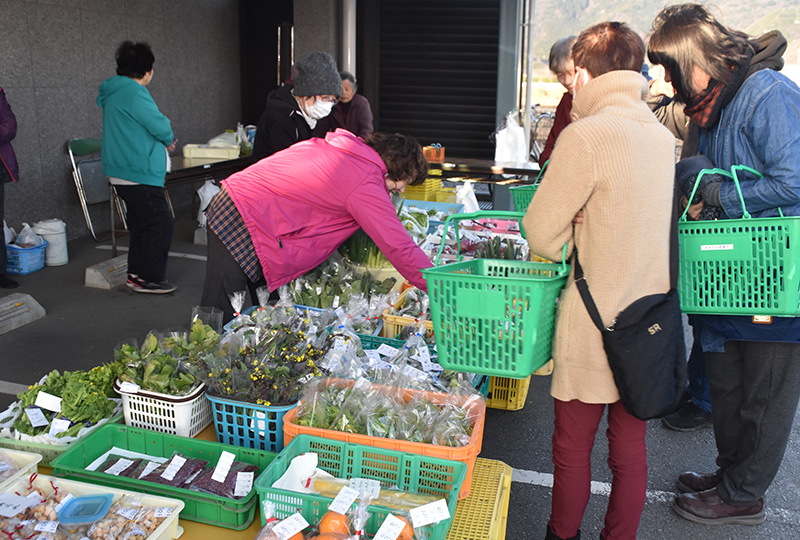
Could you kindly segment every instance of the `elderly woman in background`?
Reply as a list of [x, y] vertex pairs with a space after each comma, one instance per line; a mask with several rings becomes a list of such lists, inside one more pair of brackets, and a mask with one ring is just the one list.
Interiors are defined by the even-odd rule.
[[551, 155], [557, 138], [561, 132], [571, 121], [570, 114], [571, 114], [574, 88], [574, 66], [571, 54], [571, 48], [577, 36], [572, 35], [561, 39], [554, 43], [550, 50], [549, 57], [549, 68], [556, 76], [559, 83], [566, 89], [556, 109], [553, 125], [549, 133], [543, 150], [538, 159], [539, 167], [543, 168]]
[[[689, 135], [696, 134], [693, 145], [700, 154], [679, 161], [676, 179], [683, 193], [689, 195], [699, 170], [716, 167], [728, 170], [737, 164], [758, 170], [764, 176], [740, 175], [741, 194], [752, 217], [799, 216], [800, 208], [800, 87], [776, 71], [782, 67], [786, 41], [778, 32], [770, 32], [755, 40], [718, 22], [705, 7], [697, 4], [668, 6], [656, 17], [649, 41], [648, 57], [652, 63], [663, 65], [675, 91], [675, 98], [685, 105], [684, 114], [690, 118]], [[678, 477], [678, 489], [683, 493], [675, 498], [674, 509], [683, 518], [705, 524], [757, 524], [765, 521], [764, 494], [777, 473], [787, 445], [800, 396], [800, 317], [769, 317], [760, 320], [747, 316], [695, 315], [700, 321], [700, 339], [707, 356], [706, 367], [711, 390], [712, 416], [718, 453], [716, 471], [704, 473], [687, 472]], [[693, 217], [709, 211], [721, 218], [742, 218], [743, 212], [736, 186], [722, 177], [704, 175], [695, 200], [687, 201]]]
[[318, 137], [324, 137], [327, 132], [334, 131], [338, 128], [343, 128], [364, 139], [373, 133], [373, 115], [368, 99], [356, 93], [358, 88], [356, 78], [350, 73], [343, 70], [340, 74], [342, 88], [341, 97], [328, 116], [320, 120], [314, 130], [314, 135]]
[[[642, 296], [667, 292], [670, 288], [670, 235], [673, 218], [674, 137], [655, 117], [644, 100], [649, 85], [640, 72], [645, 52], [643, 40], [622, 22], [605, 22], [582, 31], [571, 48], [576, 74], [571, 124], [563, 130], [550, 160], [548, 173], [529, 206], [523, 222], [531, 252], [555, 261], [561, 260], [563, 244], [578, 252], [588, 285], [604, 323], [609, 324], [620, 311]], [[573, 280], [568, 282], [561, 297], [553, 351], [554, 367], [551, 390], [554, 399], [555, 421], [553, 439], [554, 485], [546, 540], [580, 539], [580, 525], [590, 495], [591, 454], [600, 420], [607, 411], [609, 451], [608, 463], [614, 477], [601, 538], [608, 540], [635, 540], [645, 500], [647, 483], [646, 422], [633, 417], [622, 405], [600, 334], [589, 315]]]

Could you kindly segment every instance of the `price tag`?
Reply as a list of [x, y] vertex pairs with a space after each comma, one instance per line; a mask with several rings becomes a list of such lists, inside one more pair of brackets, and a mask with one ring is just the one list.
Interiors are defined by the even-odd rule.
[[60, 511], [63, 506], [72, 499], [75, 497], [72, 493], [68, 493], [56, 506], [55, 508], [56, 512]]
[[171, 515], [173, 511], [173, 507], [157, 507], [154, 511], [154, 518], [165, 518]]
[[0, 516], [9, 518], [21, 513], [31, 506], [36, 505], [39, 501], [39, 493], [36, 498], [24, 497], [8, 492], [0, 495]]
[[35, 525], [34, 530], [38, 532], [55, 533], [58, 527], [59, 523], [58, 521], [40, 521]]
[[360, 478], [350, 478], [349, 487], [355, 490], [359, 493], [366, 493], [372, 499], [377, 499], [380, 494], [380, 484], [377, 480]]
[[138, 512], [138, 508], [129, 507], [121, 508], [115, 513], [119, 515], [129, 520], [133, 520]]
[[338, 308], [339, 307], [340, 299], [339, 295], [335, 295], [333, 300], [332, 307], [334, 309]]
[[398, 518], [392, 514], [388, 514], [386, 518], [381, 526], [373, 537], [373, 540], [395, 540], [399, 537], [406, 525], [406, 522]]
[[219, 459], [211, 478], [213, 480], [220, 483], [224, 482], [230, 470], [230, 468], [234, 461], [235, 457], [233, 453], [227, 451], [223, 451]]
[[377, 352], [384, 356], [395, 356], [399, 350], [384, 343], [378, 347]]
[[334, 350], [342, 351], [346, 351], [347, 349], [347, 345], [344, 339], [344, 338], [339, 337], [335, 339], [333, 347]]
[[370, 350], [366, 350], [364, 351], [365, 355], [371, 360], [374, 361], [381, 361], [381, 357], [379, 352], [376, 350], [372, 349]]
[[295, 513], [282, 521], [275, 526], [272, 531], [280, 540], [287, 540], [310, 525], [307, 522], [300, 513]]
[[105, 473], [110, 474], [117, 476], [133, 464], [133, 461], [124, 458], [120, 458], [117, 462], [106, 470]]
[[141, 388], [135, 383], [126, 381], [121, 383], [120, 388], [120, 392], [124, 393], [133, 394], [137, 394]]
[[62, 418], [58, 418], [53, 420], [50, 426], [49, 435], [55, 437], [59, 433], [66, 431], [72, 424], [70, 420]]
[[61, 411], [61, 398], [53, 395], [46, 392], [40, 391], [37, 396], [35, 403], [36, 406], [45, 409], [55, 412], [60, 413]]
[[462, 235], [464, 238], [473, 242], [479, 241], [480, 239], [477, 235], [469, 231], [464, 231]]
[[43, 412], [41, 408], [37, 407], [26, 407], [24, 410], [33, 428], [34, 427], [39, 427], [47, 425], [49, 422]]
[[300, 281], [296, 280], [295, 283], [295, 290], [296, 292], [300, 292], [301, 290], [301, 285]]
[[322, 291], [322, 287], [320, 286], [316, 286], [315, 290], [317, 295], [321, 295]]
[[419, 528], [431, 524], [437, 523], [450, 518], [449, 510], [444, 499], [440, 499], [434, 502], [410, 509], [410, 514], [414, 528]]
[[251, 472], [237, 472], [237, 476], [234, 491], [234, 497], [243, 497], [249, 494], [252, 489], [254, 481], [254, 472], [250, 471]]
[[344, 515], [345, 515], [357, 498], [358, 498], [359, 492], [349, 487], [345, 486], [339, 492], [328, 508], [328, 510]]
[[299, 379], [298, 378], [298, 383], [301, 384], [305, 384], [310, 381], [314, 377], [313, 373], [309, 373], [304, 376]]
[[308, 328], [308, 332], [306, 332], [310, 335], [316, 335], [318, 330], [318, 328], [316, 325], [312, 325]]
[[142, 479], [141, 478], [149, 474], [156, 469], [159, 465], [159, 463], [153, 461], [149, 461], [138, 478]]
[[168, 481], [172, 481], [177, 473], [182, 467], [185, 463], [186, 459], [181, 456], [177, 455], [173, 457], [168, 466], [161, 474], [160, 476]]

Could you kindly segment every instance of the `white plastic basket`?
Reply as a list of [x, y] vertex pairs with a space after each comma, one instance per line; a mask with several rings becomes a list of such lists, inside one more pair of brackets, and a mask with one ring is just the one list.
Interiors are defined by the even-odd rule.
[[[115, 502], [124, 495], [133, 493], [124, 490], [90, 484], [62, 478], [40, 474], [32, 481], [32, 485], [40, 489], [46, 497], [53, 491], [53, 486], [57, 486], [61, 489], [76, 496], [104, 494], [108, 493], [112, 495]], [[146, 540], [174, 540], [182, 536], [183, 530], [179, 525], [179, 513], [184, 509], [185, 503], [181, 500], [146, 494], [138, 494], [141, 498], [142, 503], [146, 505], [164, 508], [172, 508], [172, 512]], [[1, 492], [13, 492], [19, 485], [15, 483], [8, 486]], [[27, 483], [27, 478], [19, 480]]]
[[125, 424], [134, 427], [185, 437], [193, 438], [207, 427], [212, 422], [212, 411], [210, 402], [205, 398], [205, 385], [201, 383], [196, 389], [186, 396], [174, 396], [141, 390], [134, 392], [124, 391], [118, 379], [114, 384], [115, 389], [120, 395], [122, 399]]
[[31, 474], [38, 472], [38, 465], [42, 459], [41, 454], [15, 450], [7, 448], [2, 448], [0, 450], [11, 458], [17, 466], [20, 469], [11, 476], [0, 482], [0, 492], [5, 491], [6, 488], [21, 479], [25, 479], [29, 478]]

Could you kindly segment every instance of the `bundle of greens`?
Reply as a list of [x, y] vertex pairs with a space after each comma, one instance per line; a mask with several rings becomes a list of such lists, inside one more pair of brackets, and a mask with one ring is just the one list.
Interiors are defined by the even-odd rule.
[[[50, 424], [56, 419], [69, 420], [71, 424], [69, 428], [56, 434], [56, 438], [73, 437], [84, 427], [89, 427], [112, 415], [118, 404], [109, 397], [116, 397], [112, 383], [122, 368], [117, 362], [96, 367], [89, 371], [60, 372], [56, 370], [51, 371], [44, 380], [18, 395], [23, 412], [12, 426], [19, 432], [32, 437], [50, 432]], [[33, 428], [28, 414], [24, 412], [26, 408], [33, 407], [40, 392], [45, 392], [61, 399], [61, 410], [57, 413], [41, 409], [48, 421], [48, 425]]]
[[473, 254], [474, 258], [478, 258], [508, 260], [518, 260], [523, 261], [530, 260], [530, 254], [526, 245], [519, 244], [511, 239], [505, 239], [500, 236], [494, 236], [477, 244]]
[[331, 308], [335, 309], [348, 303], [352, 297], [360, 294], [368, 300], [375, 295], [388, 294], [396, 284], [396, 279], [392, 277], [377, 281], [369, 271], [360, 270], [336, 254], [313, 270], [298, 278], [289, 285], [295, 304], [317, 308]]

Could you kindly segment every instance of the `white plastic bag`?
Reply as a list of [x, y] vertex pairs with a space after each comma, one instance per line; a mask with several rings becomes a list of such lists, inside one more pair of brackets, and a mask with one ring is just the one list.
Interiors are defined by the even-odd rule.
[[233, 131], [227, 131], [210, 139], [207, 144], [211, 147], [217, 147], [238, 146], [237, 134]]
[[13, 243], [16, 235], [13, 229], [8, 227], [5, 220], [3, 220], [4, 238], [5, 244], [9, 244]]
[[15, 244], [21, 247], [32, 247], [41, 245], [43, 243], [43, 239], [35, 232], [29, 224], [23, 222], [23, 227], [16, 239]]
[[465, 181], [456, 191], [456, 199], [458, 204], [464, 204], [464, 213], [471, 213], [481, 211], [477, 201], [471, 181]]
[[214, 195], [220, 191], [219, 187], [215, 185], [213, 180], [210, 179], [205, 181], [205, 183], [197, 191], [200, 201], [199, 209], [197, 219], [198, 223], [198, 227], [206, 227], [206, 216], [205, 211]]
[[515, 114], [509, 113], [505, 122], [505, 126], [496, 133], [496, 142], [495, 161], [504, 162], [509, 162], [524, 163], [528, 161], [524, 128], [520, 126]]

